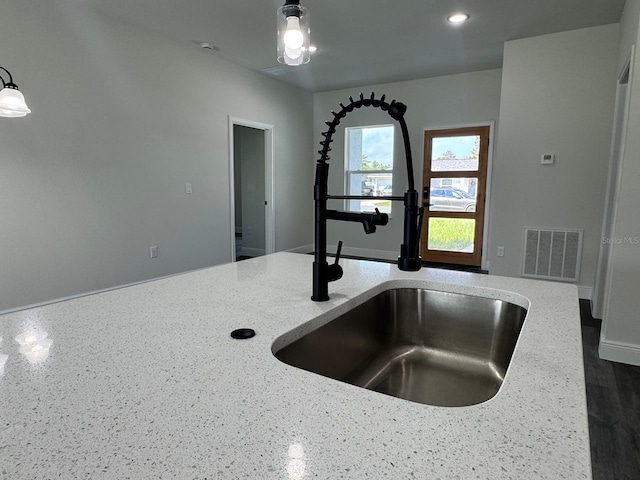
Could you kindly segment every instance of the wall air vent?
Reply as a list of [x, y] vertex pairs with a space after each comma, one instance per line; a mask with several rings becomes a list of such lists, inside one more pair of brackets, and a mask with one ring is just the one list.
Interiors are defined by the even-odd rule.
[[579, 277], [583, 236], [583, 230], [577, 229], [564, 229], [524, 227], [524, 243], [522, 263], [522, 276], [541, 279], [571, 282], [577, 282]]

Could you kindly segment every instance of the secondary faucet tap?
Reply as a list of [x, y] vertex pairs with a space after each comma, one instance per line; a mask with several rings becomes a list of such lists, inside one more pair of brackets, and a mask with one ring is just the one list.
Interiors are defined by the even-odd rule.
[[359, 199], [363, 196], [339, 195], [328, 195], [328, 186], [329, 153], [333, 135], [342, 118], [357, 108], [366, 107], [375, 107], [387, 112], [401, 127], [404, 145], [408, 182], [408, 188], [403, 197], [379, 197], [393, 201], [404, 201], [404, 219], [403, 238], [398, 259], [398, 268], [405, 271], [416, 271], [421, 269], [421, 259], [419, 255], [419, 244], [424, 208], [418, 203], [418, 193], [415, 187], [411, 151], [408, 131], [404, 117], [407, 106], [394, 100], [389, 103], [385, 102], [385, 95], [376, 100], [373, 91], [368, 99], [361, 93], [358, 101], [349, 96], [350, 103], [346, 106], [340, 103], [341, 109], [338, 113], [332, 112], [334, 119], [326, 123], [328, 130], [322, 133], [323, 139], [320, 143], [323, 148], [317, 152], [322, 156], [317, 162], [314, 189], [315, 212], [313, 282], [313, 293], [311, 299], [315, 301], [329, 301], [328, 283], [342, 277], [342, 267], [338, 264], [342, 243], [339, 243], [335, 261], [332, 265], [327, 264], [326, 225], [328, 220], [349, 221], [362, 223], [366, 234], [374, 233], [377, 225], [382, 226], [388, 224], [388, 214], [379, 212], [376, 207], [375, 212], [347, 212], [327, 209], [327, 199]]

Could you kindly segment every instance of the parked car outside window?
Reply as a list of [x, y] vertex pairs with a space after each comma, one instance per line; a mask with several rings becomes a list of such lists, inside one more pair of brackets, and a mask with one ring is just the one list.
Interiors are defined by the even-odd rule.
[[361, 194], [367, 196], [375, 196], [376, 194], [376, 185], [372, 182], [368, 182], [363, 180], [361, 183]]
[[475, 212], [476, 208], [476, 198], [468, 193], [460, 189], [447, 187], [442, 188], [435, 188], [430, 190], [430, 210], [443, 211], [458, 211]]

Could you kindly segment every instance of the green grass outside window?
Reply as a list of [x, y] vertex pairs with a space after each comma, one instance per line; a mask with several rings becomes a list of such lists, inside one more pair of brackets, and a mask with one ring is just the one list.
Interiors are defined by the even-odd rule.
[[431, 218], [429, 221], [429, 236], [428, 249], [435, 250], [460, 251], [474, 244], [475, 224], [475, 220], [465, 219]]

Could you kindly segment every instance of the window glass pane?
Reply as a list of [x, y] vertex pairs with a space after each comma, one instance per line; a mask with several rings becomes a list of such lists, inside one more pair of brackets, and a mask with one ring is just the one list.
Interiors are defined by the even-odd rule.
[[475, 220], [469, 219], [436, 218], [432, 217], [429, 221], [428, 250], [434, 250], [473, 253], [474, 249]]
[[[394, 126], [390, 125], [382, 126], [360, 127], [346, 128], [346, 137], [345, 182], [347, 195], [368, 196], [390, 196], [393, 172]], [[350, 211], [374, 211], [376, 207], [382, 212], [391, 213], [391, 201], [380, 199], [372, 200], [346, 200], [346, 209]]]
[[362, 170], [362, 161], [363, 157], [362, 144], [362, 128], [349, 128], [347, 131], [347, 161], [345, 162], [347, 166], [347, 170]]
[[[348, 195], [356, 195], [365, 197], [384, 196], [390, 196], [393, 176], [392, 172], [378, 171], [373, 173], [353, 172], [347, 172]], [[391, 200], [379, 199], [366, 199], [360, 200], [347, 200], [347, 207], [349, 211], [364, 212], [371, 212], [378, 208], [380, 212], [387, 213], [391, 213]]]
[[477, 178], [453, 177], [455, 178], [433, 178], [430, 180], [429, 201], [429, 211], [445, 211], [476, 212], [477, 194]]
[[480, 135], [472, 135], [470, 136], [440, 137], [434, 137], [432, 141], [431, 162], [431, 171], [477, 171], [479, 164], [479, 153]]

